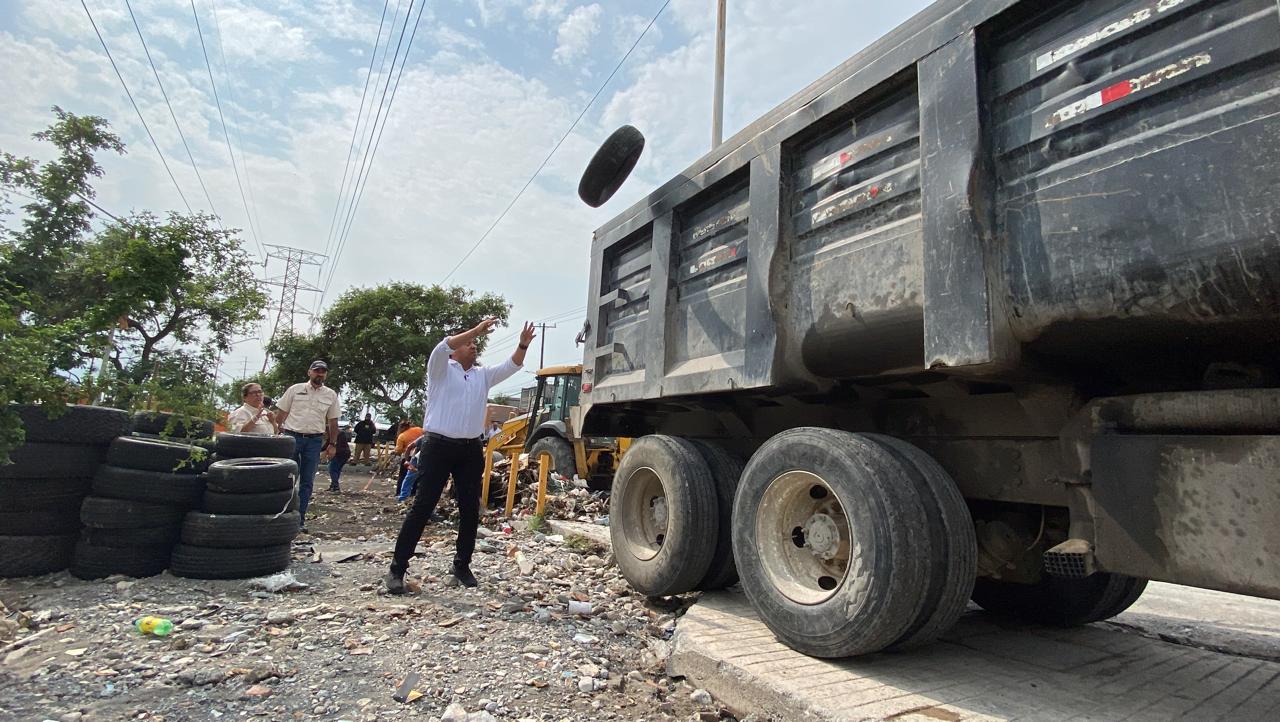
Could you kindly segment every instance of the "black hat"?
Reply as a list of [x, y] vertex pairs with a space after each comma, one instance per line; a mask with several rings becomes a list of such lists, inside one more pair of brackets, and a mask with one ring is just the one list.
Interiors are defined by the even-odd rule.
[[314, 360], [308, 369], [313, 370], [328, 370], [328, 365], [325, 361], [321, 360]]

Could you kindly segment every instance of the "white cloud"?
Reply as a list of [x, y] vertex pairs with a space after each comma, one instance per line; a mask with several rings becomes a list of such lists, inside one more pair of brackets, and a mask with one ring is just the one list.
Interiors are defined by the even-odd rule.
[[533, 0], [524, 8], [524, 15], [526, 19], [537, 21], [544, 20], [557, 20], [564, 15], [567, 5], [567, 0]]
[[[609, 62], [628, 47], [651, 17], [634, 3], [604, 1], [572, 9], [566, 0], [485, 0], [480, 15], [474, 0], [459, 0], [447, 23], [435, 22], [429, 9], [402, 82], [350, 239], [337, 268], [327, 302], [349, 287], [401, 280], [435, 284], [462, 257], [517, 192], [589, 98], [576, 84], [558, 90], [554, 80], [574, 73], [552, 63]], [[701, 0], [675, 0], [599, 102], [505, 219], [449, 282], [500, 293], [515, 303], [513, 319], [538, 319], [586, 305], [591, 231], [685, 167], [708, 149], [714, 4]], [[222, 95], [228, 119], [242, 128], [263, 241], [321, 251], [328, 230], [368, 62], [347, 52], [370, 47], [381, 7], [351, 0], [217, 0], [235, 92]], [[130, 145], [127, 157], [103, 159], [107, 175], [96, 183], [102, 204], [113, 211], [182, 207], [78, 5], [24, 0], [21, 11], [0, 19], [0, 96], [8, 99], [0, 123], [0, 149], [48, 157], [29, 135], [48, 123], [54, 102], [79, 114], [103, 114]], [[888, 12], [868, 2], [734, 0], [730, 5], [725, 134], [732, 133], [812, 81], [925, 3], [909, 0]], [[133, 0], [162, 77], [217, 207], [229, 226], [247, 226], [193, 28], [185, 46], [179, 37], [190, 22], [190, 5], [172, 0]], [[90, 5], [152, 129], [193, 205], [205, 204], [122, 5], [98, 1]], [[576, 178], [602, 137], [624, 121], [638, 125], [650, 141], [640, 168], [605, 209], [589, 209], [575, 199]], [[524, 52], [539, 54], [539, 62], [511, 60], [506, 68], [485, 54], [467, 30], [478, 18], [490, 22], [482, 37], [497, 50], [501, 33], [540, 33]], [[572, 317], [547, 334], [547, 363], [581, 360], [571, 340], [582, 320]], [[234, 355], [251, 354], [250, 368], [261, 367], [261, 354], [247, 342]], [[830, 27], [844, 28], [835, 42], [813, 42], [831, 36]], [[224, 89], [215, 49], [211, 46], [220, 93]], [[554, 39], [555, 61], [545, 52]]]
[[567, 64], [586, 54], [589, 50], [590, 42], [599, 30], [600, 20], [603, 10], [601, 6], [595, 3], [575, 8], [560, 25], [557, 32], [557, 45], [551, 57], [558, 63]]

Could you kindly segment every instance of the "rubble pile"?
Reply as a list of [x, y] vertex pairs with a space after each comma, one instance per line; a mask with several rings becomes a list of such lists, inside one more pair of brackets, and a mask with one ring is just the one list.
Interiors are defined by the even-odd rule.
[[[566, 521], [578, 521], [605, 526], [609, 525], [609, 491], [590, 491], [586, 482], [575, 476], [571, 478], [552, 472], [548, 476], [545, 516]], [[523, 457], [519, 462], [515, 514], [519, 516], [532, 516], [536, 508], [539, 470], [537, 461]], [[499, 465], [495, 463], [490, 482], [490, 505], [505, 505], [510, 459], [504, 459]]]
[[[429, 526], [406, 578], [411, 594], [401, 597], [385, 595], [382, 584], [395, 538], [384, 489], [320, 497], [332, 519], [329, 533], [295, 539], [289, 572], [252, 580], [193, 580], [164, 574], [146, 579], [77, 580], [65, 572], [0, 582], [0, 718], [73, 721], [135, 719], [156, 722], [193, 719], [351, 720], [648, 720], [731, 719], [733, 715], [705, 693], [664, 674], [671, 632], [691, 599], [650, 600], [633, 593], [614, 565], [609, 551], [577, 538], [543, 534], [490, 515], [481, 530], [472, 567], [481, 582], [478, 590], [449, 585], [454, 529], [448, 521]], [[607, 500], [573, 488], [555, 513], [580, 518], [607, 514]], [[132, 622], [146, 615], [166, 616], [175, 626], [168, 637], [142, 636]]]

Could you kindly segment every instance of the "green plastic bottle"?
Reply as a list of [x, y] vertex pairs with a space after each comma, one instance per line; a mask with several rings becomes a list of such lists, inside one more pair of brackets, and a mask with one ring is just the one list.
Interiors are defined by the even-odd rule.
[[150, 616], [145, 616], [134, 621], [134, 625], [137, 630], [144, 635], [150, 634], [155, 636], [164, 637], [171, 633], [174, 625], [170, 620], [162, 617]]

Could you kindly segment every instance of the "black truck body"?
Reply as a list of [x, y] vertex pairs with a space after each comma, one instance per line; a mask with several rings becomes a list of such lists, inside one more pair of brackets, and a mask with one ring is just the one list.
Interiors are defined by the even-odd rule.
[[[740, 132], [594, 233], [580, 424], [586, 434], [629, 436], [662, 434], [713, 441], [745, 457], [778, 432], [804, 425], [893, 435], [925, 449], [955, 479], [978, 525], [978, 575], [1029, 582], [1064, 560], [1107, 572], [1280, 598], [1280, 250], [1280, 5], [1274, 0], [1086, 0], [1075, 2], [940, 0]], [[1012, 514], [1041, 520], [1031, 564], [984, 564], [983, 525]], [[1085, 556], [1045, 556], [1050, 545], [1082, 539]]]

